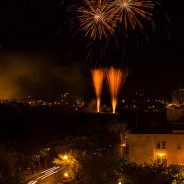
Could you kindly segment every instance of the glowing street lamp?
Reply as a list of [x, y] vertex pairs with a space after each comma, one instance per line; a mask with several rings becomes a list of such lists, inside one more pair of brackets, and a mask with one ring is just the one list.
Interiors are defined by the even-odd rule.
[[159, 154], [160, 158], [161, 157], [164, 155], [161, 151]]
[[68, 178], [69, 176], [67, 172], [66, 172], [62, 175], [64, 175], [63, 180], [64, 180], [63, 183], [68, 183], [67, 180], [68, 182]]
[[64, 155], [63, 159], [66, 160], [68, 159], [68, 156], [66, 155]]
[[64, 173], [64, 177], [68, 178], [66, 177], [68, 177], [68, 173]]
[[160, 152], [159, 151], [158, 156], [160, 159], [160, 161], [158, 162], [165, 164], [166, 164], [166, 153]]

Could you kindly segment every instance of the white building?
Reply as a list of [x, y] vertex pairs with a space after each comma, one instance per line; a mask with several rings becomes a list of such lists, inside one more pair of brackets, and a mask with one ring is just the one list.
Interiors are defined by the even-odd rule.
[[156, 161], [159, 163], [164, 163], [168, 165], [172, 164], [173, 163], [178, 163], [182, 165], [184, 165], [184, 134], [129, 134], [128, 136], [127, 145], [129, 149], [128, 154], [128, 156], [130, 160], [139, 164], [142, 163], [148, 163], [152, 161], [150, 160]]

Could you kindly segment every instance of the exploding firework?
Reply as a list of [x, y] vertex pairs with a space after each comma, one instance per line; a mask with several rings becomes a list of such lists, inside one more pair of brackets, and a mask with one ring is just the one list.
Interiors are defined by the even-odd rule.
[[128, 26], [134, 30], [138, 27], [142, 29], [143, 29], [142, 19], [143, 20], [148, 20], [148, 21], [152, 20], [152, 15], [151, 11], [154, 7], [155, 5], [153, 1], [149, 0], [117, 0], [113, 1], [103, 0], [92, 0], [94, 1], [87, 0], [83, 0], [84, 4], [82, 5], [77, 9], [78, 15], [77, 17], [79, 21], [81, 30], [85, 31], [85, 36], [89, 35], [94, 40], [98, 38], [101, 39], [104, 37], [107, 38], [109, 34], [114, 34], [115, 32], [115, 27], [118, 27], [117, 24], [120, 23], [125, 31], [127, 31], [128, 27]]
[[[153, 9], [155, 9], [157, 4], [152, 0], [81, 0], [83, 1], [75, 6], [76, 18], [76, 22], [79, 27], [78, 31], [83, 33], [83, 37], [87, 38], [87, 48], [86, 46], [87, 54], [87, 58], [91, 63], [91, 60], [95, 60], [96, 63], [101, 62], [108, 59], [114, 56], [112, 55], [122, 48], [123, 52], [122, 52], [117, 55], [121, 57], [120, 61], [123, 61], [127, 58], [124, 58], [126, 53], [124, 53], [126, 49], [127, 33], [133, 30], [136, 37], [137, 44], [143, 39], [139, 40], [139, 36], [145, 36], [146, 40], [148, 38], [145, 29], [144, 30], [146, 21], [151, 25], [151, 29], [155, 30], [155, 23], [153, 19]], [[107, 51], [110, 49], [110, 52]], [[108, 58], [105, 57], [108, 55]], [[137, 31], [140, 30], [140, 32]]]
[[109, 34], [113, 34], [114, 33], [114, 29], [116, 25], [116, 23], [114, 17], [115, 13], [113, 8], [113, 3], [109, 2], [111, 1], [103, 0], [83, 0], [84, 2], [84, 4], [80, 6], [79, 7], [77, 10], [78, 14], [77, 18], [78, 18], [80, 25], [80, 29], [85, 32], [85, 36], [88, 36], [93, 39], [98, 39], [107, 38]]
[[128, 26], [134, 30], [138, 27], [142, 29], [143, 29], [143, 25], [141, 22], [141, 20], [146, 20], [150, 21], [152, 19], [152, 15], [151, 10], [154, 8], [155, 4], [150, 0], [116, 0], [114, 4], [114, 8], [117, 13], [116, 16], [117, 22], [123, 23], [122, 24], [122, 26], [125, 31], [127, 31], [128, 27]]
[[106, 70], [106, 76], [107, 82], [111, 96], [111, 101], [113, 112], [114, 114], [115, 112], [118, 100], [118, 96], [120, 88], [123, 86], [127, 77], [129, 72], [127, 71], [129, 70], [123, 70], [125, 71], [118, 69], [116, 69], [112, 67]]
[[92, 77], [95, 90], [97, 102], [97, 112], [100, 112], [100, 108], [101, 96], [101, 92], [103, 83], [104, 75], [104, 70], [102, 69], [95, 69], [91, 70]]

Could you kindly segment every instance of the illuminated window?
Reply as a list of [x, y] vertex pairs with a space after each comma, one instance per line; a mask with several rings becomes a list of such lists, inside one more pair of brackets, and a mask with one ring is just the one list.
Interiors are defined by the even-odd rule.
[[159, 149], [160, 149], [160, 141], [157, 141], [157, 143], [156, 148]]
[[181, 144], [179, 143], [177, 143], [177, 149], [181, 149]]
[[162, 141], [162, 149], [166, 149], [166, 141]]

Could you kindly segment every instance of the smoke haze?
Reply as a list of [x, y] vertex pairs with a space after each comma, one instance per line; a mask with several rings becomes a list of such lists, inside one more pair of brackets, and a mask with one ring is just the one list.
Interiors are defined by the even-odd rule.
[[2, 54], [0, 57], [0, 99], [19, 99], [26, 98], [29, 96], [36, 98], [50, 98], [55, 97], [63, 92], [67, 91], [77, 96], [81, 96], [85, 94], [86, 87], [90, 84], [90, 73], [88, 69], [84, 63], [74, 62], [64, 67], [61, 63], [65, 61], [59, 61], [60, 59], [49, 56], [45, 56], [30, 54], [25, 54], [9, 53], [7, 54]]

